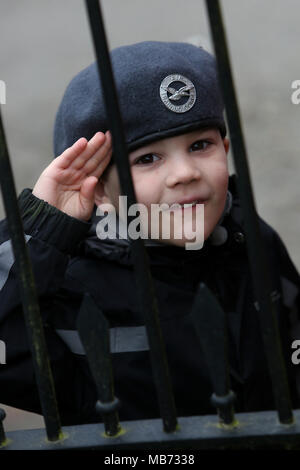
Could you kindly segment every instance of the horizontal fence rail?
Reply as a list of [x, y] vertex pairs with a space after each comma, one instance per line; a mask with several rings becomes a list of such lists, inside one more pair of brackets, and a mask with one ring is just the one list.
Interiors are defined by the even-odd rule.
[[[216, 53], [220, 81], [223, 92], [238, 180], [238, 186], [245, 222], [247, 245], [255, 292], [258, 300], [261, 326], [277, 411], [234, 413], [234, 391], [230, 389], [226, 315], [220, 304], [204, 284], [200, 284], [196, 293], [192, 313], [197, 336], [209, 367], [214, 392], [211, 399], [217, 411], [216, 415], [177, 417], [164, 343], [162, 337], [157, 303], [146, 251], [141, 239], [131, 241], [139, 303], [144, 314], [150, 349], [150, 356], [160, 409], [161, 419], [119, 422], [118, 410], [121, 405], [115, 396], [109, 344], [108, 321], [89, 296], [85, 297], [79, 314], [77, 327], [97, 389], [98, 400], [95, 406], [102, 423], [61, 427], [56, 401], [53, 381], [47, 351], [31, 265], [25, 242], [2, 121], [0, 113], [0, 181], [20, 282], [20, 290], [43, 415], [45, 420], [47, 439], [44, 430], [40, 429], [9, 432], [5, 434], [3, 424], [5, 413], [0, 409], [0, 447], [4, 450], [66, 450], [93, 449], [113, 451], [128, 449], [178, 449], [216, 449], [267, 448], [300, 449], [300, 410], [292, 411], [285, 369], [282, 357], [278, 328], [270, 295], [270, 278], [253, 197], [245, 147], [220, 6], [218, 0], [205, 0]], [[123, 194], [128, 196], [130, 205], [136, 201], [129, 167], [121, 117], [99, 0], [85, 0], [90, 27], [113, 140], [114, 154]]]
[[[46, 443], [43, 430], [38, 429], [34, 430], [7, 432], [8, 444], [2, 449], [13, 450], [81, 450], [85, 449], [105, 451], [109, 453], [128, 450], [145, 450], [150, 453], [152, 449], [163, 451], [167, 449], [182, 452], [186, 449], [193, 450], [226, 449], [282, 449], [286, 450], [299, 449], [300, 435], [300, 410], [295, 410], [295, 423], [291, 426], [284, 426], [278, 422], [277, 413], [273, 411], [242, 413], [236, 414], [237, 424], [233, 427], [220, 426], [217, 415], [184, 417], [178, 418], [178, 427], [175, 433], [167, 433], [162, 430], [160, 419], [122, 422], [123, 432], [115, 437], [106, 437], [104, 425], [100, 423], [63, 427], [64, 440]], [[198, 457], [201, 462], [202, 456]]]

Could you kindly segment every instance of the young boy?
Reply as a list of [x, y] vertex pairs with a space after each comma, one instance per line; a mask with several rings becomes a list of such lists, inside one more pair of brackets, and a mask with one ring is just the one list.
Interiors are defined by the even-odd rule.
[[[111, 54], [129, 154], [129, 160], [137, 201], [147, 209], [145, 245], [148, 253], [159, 307], [161, 326], [167, 354], [178, 416], [216, 413], [210, 402], [212, 390], [208, 369], [190, 315], [197, 286], [202, 281], [214, 292], [227, 315], [229, 331], [229, 355], [231, 388], [236, 394], [235, 411], [274, 410], [274, 403], [247, 258], [243, 220], [235, 185], [235, 177], [229, 177], [226, 157], [229, 146], [223, 116], [223, 105], [217, 83], [215, 62], [212, 56], [200, 48], [187, 44], [175, 43], [145, 42], [116, 49]], [[120, 418], [126, 420], [159, 417], [159, 411], [152, 375], [144, 318], [137, 301], [130, 243], [124, 236], [99, 240], [97, 229], [100, 219], [95, 213], [95, 206], [109, 203], [118, 214], [120, 190], [116, 166], [113, 159], [112, 143], [95, 63], [75, 77], [68, 86], [56, 117], [54, 143], [56, 159], [45, 169], [32, 191], [24, 189], [19, 200], [26, 237], [32, 260], [60, 411], [63, 424], [94, 422], [101, 419], [95, 412], [97, 393], [76, 328], [76, 321], [84, 293], [88, 292], [109, 320], [116, 397], [121, 401]], [[7, 364], [0, 369], [0, 402], [39, 413], [40, 408], [17, 286], [17, 274], [14, 266], [6, 221], [1, 226], [0, 338], [7, 344]], [[298, 406], [291, 352], [290, 317], [296, 318], [299, 311], [299, 276], [277, 234], [261, 220], [272, 277], [272, 285], [294, 407]], [[156, 228], [157, 238], [151, 239], [152, 220], [149, 216], [153, 204], [178, 207], [170, 214], [170, 232], [166, 238], [160, 223]], [[188, 250], [185, 245], [196, 227], [203, 232], [204, 246], [197, 250]], [[204, 226], [198, 226], [197, 208], [204, 204]], [[175, 237], [178, 223], [184, 225], [181, 238]]]

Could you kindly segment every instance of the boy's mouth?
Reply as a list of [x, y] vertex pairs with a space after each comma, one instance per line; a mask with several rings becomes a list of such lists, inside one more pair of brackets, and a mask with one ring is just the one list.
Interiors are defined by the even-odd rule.
[[206, 198], [197, 198], [199, 199], [193, 198], [183, 200], [174, 202], [170, 205], [171, 207], [174, 205], [179, 205], [183, 207], [183, 208], [187, 208], [195, 206], [198, 204], [204, 204], [206, 203], [208, 199]]
[[198, 204], [203, 204], [206, 202], [202, 200], [197, 200], [190, 203], [177, 203], [183, 208], [187, 209], [188, 208], [196, 206]]
[[190, 198], [184, 200], [173, 202], [169, 204], [168, 203], [168, 208], [164, 209], [167, 211], [185, 210], [189, 209], [193, 209], [195, 210], [197, 205], [201, 204], [205, 204], [208, 202], [208, 198], [194, 199]]

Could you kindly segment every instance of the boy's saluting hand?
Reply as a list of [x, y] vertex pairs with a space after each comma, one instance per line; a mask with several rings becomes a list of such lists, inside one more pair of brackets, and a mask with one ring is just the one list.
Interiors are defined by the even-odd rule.
[[112, 154], [112, 146], [111, 135], [109, 131], [105, 133], [97, 132], [89, 142], [86, 138], [81, 138], [68, 148], [59, 156], [53, 160], [49, 166], [44, 170], [35, 185], [32, 193], [37, 197], [45, 201], [71, 216], [81, 220], [86, 221], [90, 218], [95, 202], [94, 203], [95, 190], [99, 179], [103, 173], [109, 162]]

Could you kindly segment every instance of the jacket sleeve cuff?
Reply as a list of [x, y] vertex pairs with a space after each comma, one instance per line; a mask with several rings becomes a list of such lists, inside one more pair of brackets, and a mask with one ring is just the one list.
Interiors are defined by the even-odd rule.
[[36, 237], [54, 246], [61, 251], [69, 254], [73, 253], [79, 243], [83, 240], [91, 226], [91, 224], [72, 217], [68, 215], [51, 205], [33, 195], [31, 189], [24, 189], [18, 199], [19, 206], [23, 223], [24, 230], [26, 234]]

